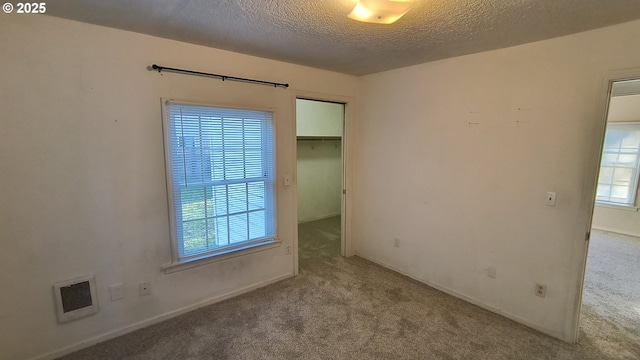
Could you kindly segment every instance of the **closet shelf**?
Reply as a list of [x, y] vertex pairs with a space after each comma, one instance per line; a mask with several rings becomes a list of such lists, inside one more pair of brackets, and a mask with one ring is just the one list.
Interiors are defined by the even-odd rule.
[[328, 140], [326, 141], [333, 140], [341, 140], [341, 136], [297, 136], [297, 140], [306, 140], [323, 141]]

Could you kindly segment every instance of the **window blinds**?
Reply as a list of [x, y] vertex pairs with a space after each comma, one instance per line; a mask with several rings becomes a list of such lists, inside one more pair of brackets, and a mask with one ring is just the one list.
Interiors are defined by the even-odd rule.
[[271, 112], [263, 111], [234, 109], [166, 102], [166, 125], [169, 147], [167, 151], [173, 212], [175, 218], [174, 233], [179, 260], [227, 251], [270, 240], [275, 237], [274, 180], [274, 153], [273, 116]]
[[603, 151], [597, 193], [597, 200], [601, 202], [606, 202], [630, 206], [634, 206], [638, 184], [638, 174], [640, 166], [640, 123], [609, 123], [607, 126]]

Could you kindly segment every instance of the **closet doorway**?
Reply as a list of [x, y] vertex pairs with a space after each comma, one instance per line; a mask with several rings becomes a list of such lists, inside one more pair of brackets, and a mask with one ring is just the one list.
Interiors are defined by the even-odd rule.
[[343, 139], [345, 124], [345, 103], [296, 98], [296, 153], [297, 181], [298, 250], [299, 266], [314, 263], [322, 263], [333, 257], [345, 255], [344, 233], [345, 181], [344, 143]]

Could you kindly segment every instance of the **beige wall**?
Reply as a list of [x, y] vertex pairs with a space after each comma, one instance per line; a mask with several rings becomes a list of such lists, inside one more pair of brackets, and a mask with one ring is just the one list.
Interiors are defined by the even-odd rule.
[[296, 102], [296, 128], [297, 136], [342, 136], [342, 132], [344, 112], [343, 105], [335, 103], [297, 99]]
[[640, 213], [637, 208], [631, 208], [629, 209], [603, 205], [597, 205], [594, 210], [592, 227], [596, 229], [614, 232], [634, 236], [640, 237]]
[[[592, 226], [597, 229], [635, 236], [640, 236], [640, 213], [637, 207], [633, 208], [628, 208], [597, 204], [594, 210]], [[640, 95], [629, 95], [612, 97], [609, 105], [608, 122], [640, 122]], [[636, 196], [636, 207], [640, 202], [640, 190]]]
[[[278, 236], [285, 243], [294, 243], [296, 186], [283, 186], [283, 175], [295, 173], [294, 92], [308, 92], [350, 97], [357, 95], [358, 78], [132, 33], [43, 16], [3, 16], [0, 25], [0, 62], [4, 71], [0, 83], [0, 204], [0, 283], [3, 289], [0, 304], [0, 359], [51, 358], [194, 308], [293, 274], [294, 258], [279, 247], [170, 274], [163, 274], [160, 267], [171, 262], [164, 165], [161, 96], [203, 102], [275, 109], [276, 117], [278, 192]], [[93, 316], [62, 325], [56, 323], [52, 284], [87, 274], [95, 274], [100, 312]], [[290, 90], [167, 73], [161, 75], [145, 68], [155, 62], [161, 65], [290, 83]], [[124, 283], [124, 299], [114, 302], [109, 300], [108, 285]], [[139, 297], [137, 287], [142, 280], [151, 283], [151, 296]]]
[[[585, 234], [588, 230], [594, 196], [599, 144], [601, 143], [606, 95], [605, 79], [615, 71], [640, 65], [640, 54], [634, 45], [640, 36], [640, 20], [602, 29], [504, 49], [444, 60], [366, 76], [362, 80], [361, 106], [354, 171], [353, 245], [356, 253], [484, 307], [565, 340], [575, 341], [578, 308], [586, 248]], [[546, 191], [557, 191], [557, 207], [545, 206]], [[535, 282], [548, 285], [545, 299], [534, 295]], [[497, 267], [497, 279], [488, 277], [487, 267]], [[400, 248], [393, 247], [393, 238], [400, 239]]]
[[609, 106], [608, 121], [611, 122], [640, 122], [640, 95], [629, 95], [625, 96], [615, 96], [611, 98]]

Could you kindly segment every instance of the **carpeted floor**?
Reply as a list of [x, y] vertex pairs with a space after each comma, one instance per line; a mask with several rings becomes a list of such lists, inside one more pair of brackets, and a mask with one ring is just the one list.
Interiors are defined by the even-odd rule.
[[602, 231], [593, 229], [591, 236], [583, 299], [583, 318], [585, 313], [592, 313], [610, 319], [621, 332], [626, 332], [640, 338], [640, 238]]
[[93, 359], [115, 359], [138, 360], [163, 359], [470, 359], [476, 360], [489, 359], [640, 359], [640, 338], [586, 307], [579, 345], [570, 345], [554, 339], [358, 257], [344, 258], [339, 255], [339, 217], [300, 224], [300, 275], [237, 297], [97, 345], [62, 358], [66, 360]]

